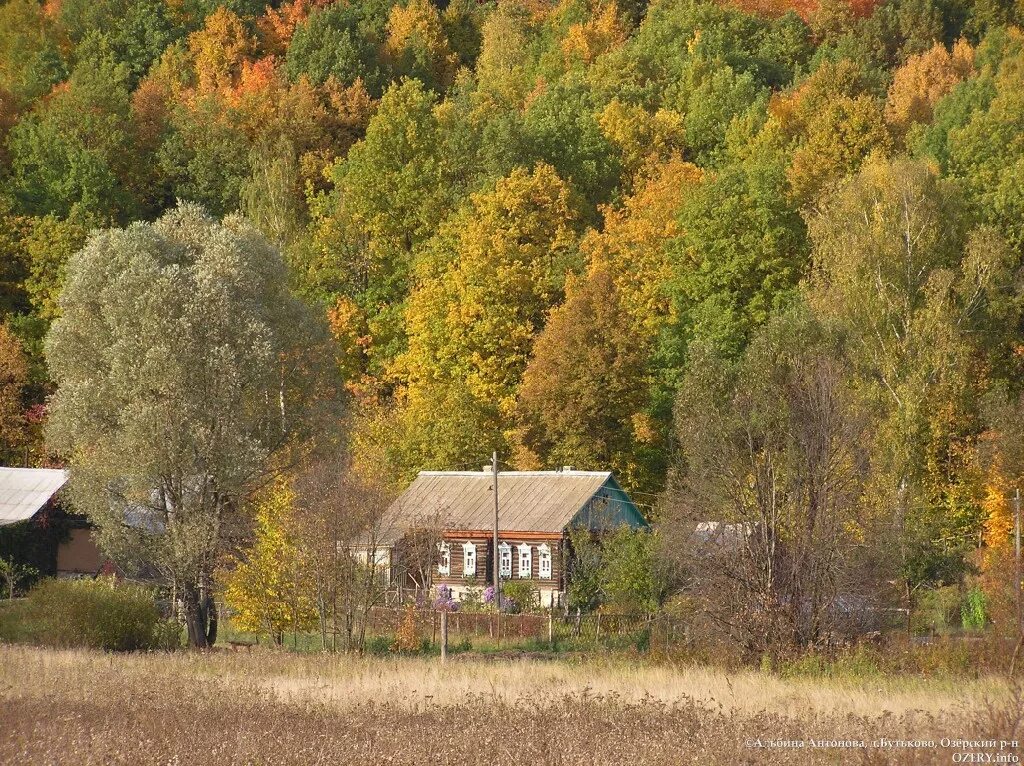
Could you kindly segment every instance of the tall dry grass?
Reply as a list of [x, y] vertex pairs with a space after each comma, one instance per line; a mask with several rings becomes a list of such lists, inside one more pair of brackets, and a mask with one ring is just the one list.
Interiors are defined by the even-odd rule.
[[93, 652], [0, 647], [0, 763], [138, 764], [195, 763], [394, 763], [672, 764], [687, 763], [951, 763], [951, 753], [941, 748], [855, 750], [752, 748], [745, 743], [754, 738], [938, 739], [943, 736], [1008, 737], [1013, 733], [994, 729], [1020, 728], [1020, 701], [997, 681], [950, 684], [919, 679], [854, 682], [784, 680], [753, 672], [725, 673], [703, 668], [632, 664], [624, 661], [464, 661], [441, 667], [436, 660], [297, 656], [280, 653], [111, 655]]

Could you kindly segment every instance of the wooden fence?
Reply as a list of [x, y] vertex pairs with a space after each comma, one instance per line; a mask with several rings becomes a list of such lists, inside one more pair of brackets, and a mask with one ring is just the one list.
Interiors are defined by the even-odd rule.
[[[496, 614], [492, 612], [457, 612], [449, 613], [449, 634], [451, 638], [530, 639], [544, 640], [578, 639], [583, 641], [636, 635], [645, 630], [656, 632], [663, 640], [676, 641], [685, 639], [686, 629], [679, 621], [662, 615], [654, 618], [608, 614], [567, 615], [562, 612], [531, 614]], [[371, 610], [367, 631], [376, 634], [395, 634], [408, 613], [405, 609], [380, 607]], [[439, 633], [440, 620], [439, 612], [429, 609], [414, 609], [419, 634], [435, 641]]]

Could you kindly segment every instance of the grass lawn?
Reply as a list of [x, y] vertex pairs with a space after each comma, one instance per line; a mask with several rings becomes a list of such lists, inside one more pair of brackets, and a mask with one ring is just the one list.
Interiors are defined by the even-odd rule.
[[433, 657], [357, 657], [299, 654], [258, 648], [245, 652], [121, 654], [0, 645], [0, 763], [136, 764], [199, 763], [530, 764], [952, 763], [952, 750], [940, 746], [915, 748], [751, 747], [753, 740], [915, 739], [1020, 737], [1021, 700], [1004, 682], [886, 678], [857, 681], [786, 679], [755, 671], [727, 672], [701, 667], [644, 662], [620, 657], [564, 660], [498, 659], [466, 655], [443, 666]]

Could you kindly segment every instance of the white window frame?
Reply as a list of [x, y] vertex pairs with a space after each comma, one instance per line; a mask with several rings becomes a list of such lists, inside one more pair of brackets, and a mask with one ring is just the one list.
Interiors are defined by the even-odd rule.
[[521, 579], [528, 579], [532, 577], [532, 549], [530, 545], [526, 543], [521, 543], [518, 547], [518, 577]]
[[552, 580], [552, 558], [550, 546], [545, 543], [538, 546], [538, 577], [542, 579]]
[[512, 548], [506, 541], [499, 544], [499, 577], [508, 578], [512, 578], [513, 566]]
[[465, 542], [463, 545], [463, 577], [476, 577], [477, 563], [477, 546], [471, 542]]
[[451, 572], [451, 552], [450, 545], [446, 542], [442, 542], [438, 544], [439, 558], [437, 569], [439, 576], [450, 576]]

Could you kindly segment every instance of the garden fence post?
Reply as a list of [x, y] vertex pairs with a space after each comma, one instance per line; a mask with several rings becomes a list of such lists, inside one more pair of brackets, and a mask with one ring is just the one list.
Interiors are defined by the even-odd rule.
[[448, 638], [448, 611], [441, 611], [440, 615], [441, 633], [441, 661], [443, 665], [447, 660]]

